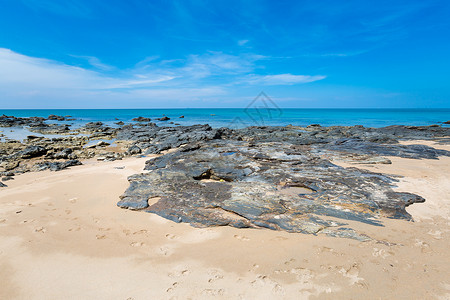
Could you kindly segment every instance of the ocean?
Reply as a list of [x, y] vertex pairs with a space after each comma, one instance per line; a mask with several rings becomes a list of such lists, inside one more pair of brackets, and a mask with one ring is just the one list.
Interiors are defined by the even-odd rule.
[[44, 109], [0, 110], [0, 114], [11, 115], [18, 117], [27, 117], [34, 116], [47, 117], [51, 114], [66, 116], [71, 115], [75, 120], [64, 123], [72, 123], [73, 127], [80, 126], [88, 122], [100, 121], [111, 126], [115, 126], [115, 122], [122, 121], [126, 123], [132, 122], [132, 118], [142, 116], [154, 119], [164, 116], [171, 118], [169, 122], [154, 121], [159, 125], [176, 126], [170, 122], [182, 125], [208, 124], [214, 127], [223, 127], [240, 128], [250, 126], [285, 126], [289, 124], [303, 126], [311, 124], [319, 124], [323, 126], [344, 125], [362, 125], [366, 127], [382, 127], [392, 125], [409, 125], [414, 126], [438, 124], [450, 120], [450, 109], [325, 109], [273, 108], [261, 107], [245, 109], [240, 108], [226, 109], [213, 108], [195, 109]]

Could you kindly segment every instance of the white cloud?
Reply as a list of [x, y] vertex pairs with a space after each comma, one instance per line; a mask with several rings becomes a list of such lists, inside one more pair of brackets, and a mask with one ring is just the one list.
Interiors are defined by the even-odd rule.
[[100, 70], [105, 71], [110, 71], [115, 69], [114, 67], [103, 63], [97, 57], [89, 56], [85, 56], [71, 55], [72, 57], [79, 58], [85, 60], [93, 67]]
[[238, 43], [239, 46], [243, 46], [246, 45], [249, 41], [250, 40], [239, 40]]
[[8, 49], [0, 48], [0, 107], [69, 107], [97, 107], [103, 105], [111, 106], [115, 100], [117, 106], [149, 107], [149, 105], [170, 106], [181, 101], [200, 102], [236, 94], [236, 85], [289, 85], [310, 82], [323, 79], [325, 76], [314, 76], [285, 74], [261, 76], [253, 73], [261, 66], [257, 64], [269, 58], [253, 54], [232, 55], [219, 52], [208, 52], [202, 55], [191, 55], [184, 59], [162, 61], [155, 57], [144, 60], [131, 69], [122, 70], [103, 64], [97, 58], [86, 56], [82, 57], [95, 66], [95, 70], [72, 66], [52, 60], [27, 56], [15, 52]]
[[309, 75], [298, 75], [288, 74], [266, 75], [257, 75], [253, 74], [246, 77], [244, 81], [250, 84], [271, 85], [290, 85], [306, 83], [322, 80], [326, 78], [326, 76], [318, 75], [313, 76]]

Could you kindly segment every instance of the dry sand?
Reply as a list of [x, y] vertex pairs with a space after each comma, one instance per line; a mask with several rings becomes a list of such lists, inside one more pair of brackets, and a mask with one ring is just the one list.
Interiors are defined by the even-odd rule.
[[128, 186], [127, 176], [141, 171], [147, 158], [131, 158], [113, 162], [89, 162], [85, 165], [58, 172], [26, 173], [7, 183], [9, 187], [0, 189], [0, 299], [233, 299], [450, 299], [450, 258], [449, 249], [450, 157], [437, 160], [418, 160], [391, 158], [393, 165], [356, 165], [370, 170], [406, 176], [400, 180], [398, 190], [416, 193], [428, 199], [425, 204], [417, 204], [407, 209], [417, 221], [383, 220], [385, 227], [349, 222], [360, 231], [380, 241], [360, 242], [348, 239], [277, 232], [264, 229], [239, 229], [224, 227], [197, 229], [185, 224], [177, 224], [152, 214], [122, 210], [115, 205], [119, 197]]

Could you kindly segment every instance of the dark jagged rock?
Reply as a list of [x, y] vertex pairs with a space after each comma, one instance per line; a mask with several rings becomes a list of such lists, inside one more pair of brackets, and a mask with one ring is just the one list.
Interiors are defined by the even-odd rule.
[[147, 125], [137, 128], [131, 125], [124, 125], [117, 134], [117, 138], [123, 140], [133, 140], [137, 142], [137, 146], [148, 154], [159, 153], [162, 151], [178, 147], [184, 144], [193, 143], [200, 141], [221, 138], [222, 134], [228, 130], [226, 129], [214, 129], [207, 125], [197, 125], [173, 127], [159, 127], [152, 123], [148, 123]]
[[137, 146], [136, 145], [132, 145], [129, 149], [128, 147], [127, 153], [131, 155], [141, 154], [140, 153], [142, 152], [141, 148], [140, 148]]
[[14, 177], [10, 175], [6, 175], [8, 176], [4, 176], [2, 179], [2, 181], [5, 181], [14, 180]]
[[443, 124], [450, 124], [450, 120], [448, 121], [443, 122]]
[[[329, 217], [358, 221], [374, 225], [382, 225], [378, 218], [382, 215], [394, 218], [410, 219], [410, 215], [405, 211], [405, 207], [413, 203], [424, 202], [423, 198], [413, 194], [393, 192], [392, 188], [396, 180], [387, 176], [354, 168], [342, 168], [308, 151], [301, 151], [293, 145], [285, 143], [266, 143], [252, 144], [236, 141], [210, 141], [192, 146], [188, 146], [177, 151], [148, 161], [145, 169], [151, 172], [129, 177], [130, 186], [122, 196], [118, 206], [133, 209], [143, 209], [177, 222], [186, 222], [196, 226], [213, 226], [228, 225], [236, 227], [261, 227], [292, 232], [318, 233], [326, 228], [330, 233], [337, 224], [327, 219]], [[152, 199], [159, 199], [153, 204]]]
[[0, 183], [0, 187], [7, 187], [7, 185], [1, 182]]
[[178, 118], [184, 118], [184, 115], [183, 115]]
[[31, 123], [27, 125], [31, 128], [29, 128], [30, 131], [43, 134], [62, 134], [66, 133], [70, 131], [70, 125], [66, 124], [48, 124], [41, 122], [37, 122], [35, 123]]
[[346, 155], [343, 153], [350, 153], [362, 155], [383, 156], [396, 156], [405, 158], [426, 159], [436, 159], [440, 156], [450, 156], [450, 151], [436, 149], [425, 145], [402, 145], [382, 144], [356, 139], [342, 139], [323, 145], [317, 146], [313, 146], [317, 153], [322, 153], [326, 152], [333, 156], [337, 155], [341, 156]]
[[53, 120], [62, 121], [66, 120], [66, 118], [62, 116], [59, 116], [52, 114], [48, 116], [47, 120]]
[[156, 120], [161, 121], [166, 121], [170, 120], [170, 118], [166, 116], [164, 116], [160, 118], [156, 118]]
[[66, 148], [52, 155], [53, 158], [58, 159], [67, 159], [71, 157], [69, 156], [73, 153], [73, 149], [71, 148]]
[[83, 164], [80, 161], [75, 159], [76, 160], [70, 160], [59, 162], [61, 161], [56, 161], [52, 162], [48, 161], [42, 163], [38, 163], [35, 167], [38, 171], [46, 170], [48, 169], [52, 171], [58, 171], [62, 170], [71, 166], [75, 166]]
[[132, 121], [141, 122], [150, 122], [151, 120], [152, 119], [148, 118], [140, 116], [141, 117], [133, 118]]
[[44, 147], [40, 146], [29, 146], [20, 152], [20, 156], [23, 158], [27, 159], [44, 155], [48, 152], [47, 151]]
[[39, 123], [43, 122], [46, 118], [38, 117], [22, 118], [18, 117], [2, 115], [1, 117], [0, 115], [0, 127], [24, 126], [29, 125], [35, 123]]

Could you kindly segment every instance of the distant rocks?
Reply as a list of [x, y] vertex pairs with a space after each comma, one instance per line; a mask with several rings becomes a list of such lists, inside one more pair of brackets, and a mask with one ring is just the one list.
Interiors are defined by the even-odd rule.
[[166, 121], [170, 120], [170, 118], [166, 116], [164, 116], [160, 118], [156, 118], [155, 120], [162, 121]]
[[64, 121], [66, 120], [66, 118], [62, 116], [59, 116], [51, 114], [51, 116], [50, 114], [47, 118], [47, 120], [51, 120]]
[[23, 126], [30, 126], [34, 124], [42, 124], [45, 119], [46, 118], [38, 117], [22, 118], [18, 117], [2, 115], [1, 117], [0, 115], [0, 127], [4, 127]]
[[183, 115], [178, 118], [184, 118], [184, 115]]
[[443, 122], [443, 124], [450, 124], [450, 119], [449, 121]]
[[152, 119], [148, 118], [140, 116], [141, 117], [133, 118], [132, 121], [141, 122], [150, 122], [151, 120]]

